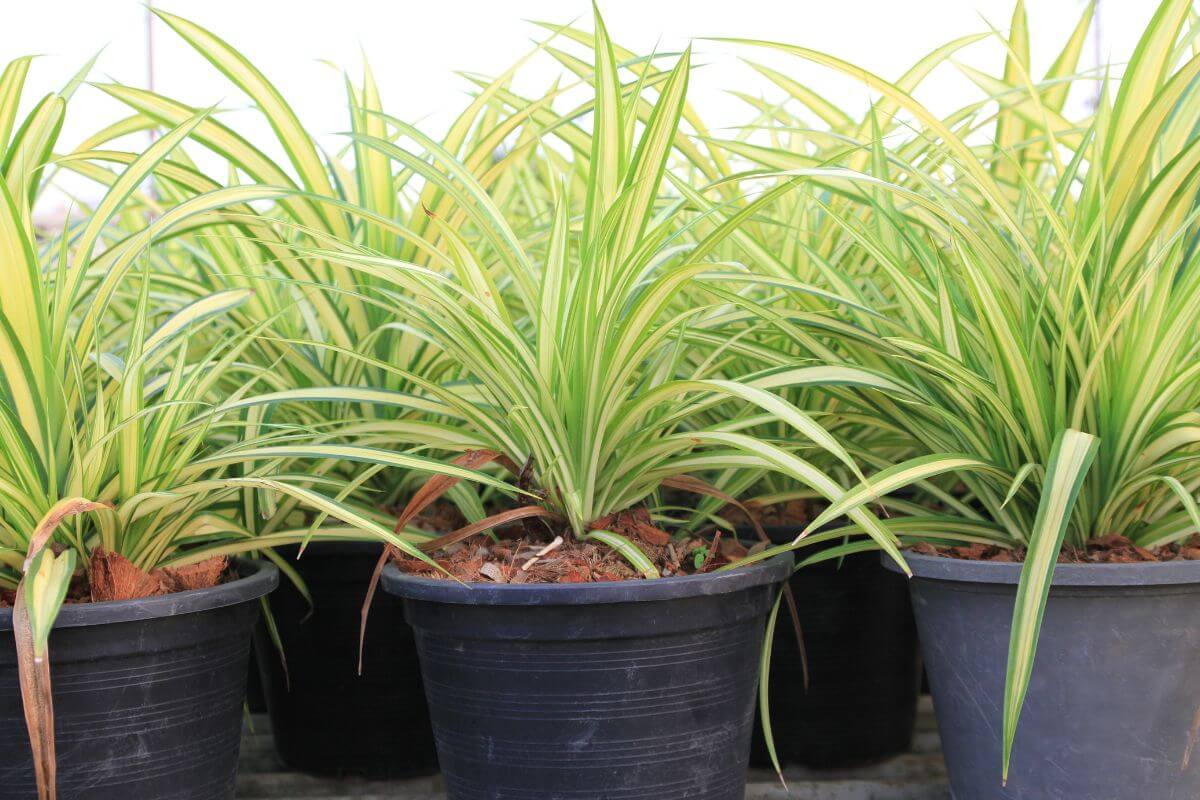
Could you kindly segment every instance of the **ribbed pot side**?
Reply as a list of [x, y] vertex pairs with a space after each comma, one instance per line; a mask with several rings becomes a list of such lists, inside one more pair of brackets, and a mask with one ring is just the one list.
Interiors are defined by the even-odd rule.
[[1007, 787], [1001, 785], [1001, 721], [1008, 643], [1020, 564], [962, 561], [907, 553], [913, 573], [910, 590], [953, 793], [958, 800], [985, 798], [1123, 800], [1192, 800], [1200, 795], [1200, 751], [1192, 751], [1200, 725], [1200, 684], [1195, 679], [1200, 650], [1200, 562], [1058, 565], [1050, 592], [1031, 681], [1017, 731]]
[[767, 614], [791, 568], [790, 553], [747, 568], [699, 576], [600, 584], [552, 585], [460, 585], [453, 582], [412, 578], [391, 567], [384, 573], [384, 589], [405, 598], [406, 616], [414, 629], [448, 800], [534, 800], [556, 798], [739, 800], [744, 794], [759, 658]]
[[[139, 600], [64, 606], [49, 640], [57, 746], [58, 796], [61, 800], [231, 800], [235, 790], [251, 633], [259, 613], [259, 598], [277, 586], [278, 570], [267, 562], [238, 561], [239, 579], [210, 588]], [[0, 767], [0, 799], [29, 800], [37, 796], [19, 686], [11, 610], [0, 610]]]
[[376, 592], [363, 645], [363, 672], [357, 673], [361, 606], [382, 546], [365, 542], [312, 542], [297, 561], [298, 547], [279, 548], [305, 582], [313, 602], [312, 606], [291, 584], [282, 585], [271, 597], [271, 609], [286, 659], [287, 670], [263, 623], [256, 628], [255, 645], [277, 754], [289, 768], [315, 774], [355, 774], [376, 778], [396, 778], [437, 772], [437, 762], [415, 646], [404, 619], [401, 600], [383, 592]]

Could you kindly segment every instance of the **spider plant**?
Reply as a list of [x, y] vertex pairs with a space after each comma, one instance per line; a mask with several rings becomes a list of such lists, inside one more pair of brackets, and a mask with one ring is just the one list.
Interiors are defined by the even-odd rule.
[[[0, 131], [5, 154], [0, 192], [0, 241], [8, 283], [0, 304], [0, 506], [0, 582], [16, 590], [14, 626], [39, 786], [53, 785], [53, 734], [49, 714], [49, 675], [46, 654], [50, 629], [79, 559], [86, 562], [93, 546], [127, 553], [139, 561], [156, 563], [194, 521], [186, 516], [172, 517], [155, 493], [170, 487], [203, 439], [203, 431], [177, 434], [180, 417], [193, 414], [207, 383], [199, 366], [218, 362], [219, 348], [194, 361], [185, 358], [188, 331], [245, 300], [244, 293], [218, 294], [178, 309], [152, 327], [145, 281], [135, 303], [137, 321], [106, 336], [102, 315], [156, 230], [164, 230], [202, 209], [186, 208], [96, 254], [111, 221], [152, 168], [196, 124], [193, 119], [161, 139], [130, 166], [78, 230], [67, 230], [41, 245], [32, 227], [32, 211], [65, 110], [65, 93], [50, 95], [37, 104], [10, 140], [29, 60], [10, 63], [0, 78]], [[66, 548], [59, 555], [48, 548], [53, 531], [67, 516], [93, 511], [91, 524], [79, 521], [58, 542]], [[99, 288], [85, 292], [83, 287], [98, 275]], [[117, 498], [130, 501], [118, 511], [110, 505]]]
[[[1197, 458], [1197, 314], [1200, 310], [1200, 268], [1195, 259], [1198, 142], [1189, 122], [1200, 100], [1193, 83], [1200, 61], [1192, 55], [1188, 1], [1167, 0], [1159, 6], [1121, 79], [1105, 79], [1101, 104], [1091, 120], [1071, 125], [1056, 115], [1067, 84], [1060, 76], [1032, 85], [1018, 23], [1004, 80], [987, 81], [1011, 115], [1000, 117], [992, 146], [975, 148], [948, 122], [930, 113], [905, 88], [825, 54], [791, 45], [756, 43], [826, 65], [860, 79], [912, 119], [919, 151], [870, 145], [878, 157], [860, 165], [826, 165], [796, 169], [784, 179], [801, 185], [856, 254], [857, 300], [880, 315], [846, 309], [857, 335], [839, 338], [835, 361], [881, 371], [913, 393], [904, 403], [862, 395], [863, 409], [883, 427], [902, 432], [927, 453], [959, 453], [977, 464], [958, 470], [959, 489], [925, 483], [946, 510], [915, 521], [933, 541], [978, 540], [1025, 551], [1012, 626], [1004, 704], [1002, 773], [1008, 775], [1012, 744], [1032, 669], [1042, 614], [1060, 550], [1118, 533], [1147, 548], [1179, 541], [1200, 530], [1195, 494], [1200, 483]], [[871, 488], [855, 489], [812, 522], [814, 527], [873, 496], [889, 482], [875, 479]], [[857, 196], [852, 209], [827, 202], [820, 191], [840, 184]]]
[[[639, 131], [636, 115], [652, 90], [638, 77], [627, 100], [613, 49], [597, 15], [594, 113], [583, 208], [571, 209], [566, 191], [557, 195], [546, 245], [533, 256], [469, 169], [412, 129], [404, 131], [425, 157], [379, 137], [358, 133], [357, 144], [396, 160], [456, 200], [455, 208], [481, 229], [495, 262], [431, 210], [428, 216], [438, 244], [437, 269], [381, 254], [353, 241], [322, 248], [297, 247], [297, 254], [338, 265], [372, 279], [364, 294], [398, 305], [405, 321], [461, 368], [457, 381], [439, 382], [375, 361], [419, 386], [418, 401], [437, 422], [417, 421], [395, 432], [396, 446], [464, 453], [456, 464], [480, 467], [490, 460], [531, 476], [523, 490], [524, 507], [507, 509], [505, 519], [534, 515], [552, 520], [566, 535], [611, 544], [649, 578], [658, 573], [632, 541], [592, 523], [646, 501], [662, 484], [692, 473], [733, 466], [781, 471], [812, 487], [831, 501], [844, 496], [847, 488], [786, 448], [745, 435], [739, 428], [770, 418], [782, 420], [859, 475], [850, 454], [811, 417], [769, 390], [831, 380], [826, 370], [775, 369], [737, 378], [715, 377], [711, 363], [701, 362], [681, 371], [691, 324], [726, 303], [724, 286], [743, 286], [753, 280], [740, 266], [691, 257], [716, 245], [734, 226], [722, 226], [697, 246], [679, 237], [681, 198], [664, 195], [665, 175], [682, 116], [689, 73], [689, 53], [653, 89], [655, 97]], [[699, 425], [702, 410], [726, 402], [748, 404], [759, 416], [730, 425]], [[850, 513], [883, 548], [898, 556], [897, 543], [869, 510], [855, 507]], [[418, 492], [401, 521], [437, 496], [434, 489]], [[415, 395], [378, 395], [377, 402], [411, 407]], [[846, 368], [835, 377], [850, 383], [874, 377]], [[497, 522], [495, 516], [465, 529], [474, 532]], [[430, 469], [457, 478], [463, 471], [459, 465], [453, 471]]]
[[[166, 208], [156, 208], [140, 187], [208, 116], [202, 110], [168, 131], [116, 173], [87, 172], [108, 184], [103, 198], [77, 221], [67, 220], [60, 231], [35, 232], [31, 210], [54, 162], [51, 155], [73, 84], [36, 105], [19, 127], [14, 124], [29, 60], [21, 58], [0, 74], [0, 130], [5, 154], [0, 192], [0, 243], [7, 282], [0, 304], [0, 586], [15, 590], [14, 625], [22, 683], [40, 793], [52, 795], [55, 770], [48, 653], [49, 633], [79, 564], [88, 572], [92, 556], [100, 550], [122, 557], [145, 573], [308, 536], [305, 528], [258, 539], [229, 514], [230, 500], [250, 485], [316, 499], [321, 496], [300, 485], [321, 483], [315, 476], [298, 476], [294, 489], [270, 462], [260, 462], [232, 475], [223, 452], [272, 437], [251, 432], [215, 407], [248, 391], [261, 371], [239, 361], [255, 331], [226, 327], [229, 313], [251, 301], [252, 291], [242, 287], [196, 294], [173, 291], [153, 274], [157, 250], [183, 232], [211, 223], [232, 207], [284, 198], [284, 190], [257, 186], [214, 188]], [[381, 537], [421, 558], [410, 544], [376, 526]]]

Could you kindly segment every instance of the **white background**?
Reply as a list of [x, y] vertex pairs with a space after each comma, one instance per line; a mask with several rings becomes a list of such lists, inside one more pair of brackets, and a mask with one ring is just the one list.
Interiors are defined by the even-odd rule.
[[[373, 66], [387, 112], [438, 131], [465, 103], [469, 85], [455, 70], [495, 76], [527, 51], [544, 32], [527, 20], [590, 25], [591, 6], [580, 0], [360, 0], [155, 0], [156, 6], [192, 19], [233, 44], [278, 86], [308, 128], [331, 150], [341, 147], [337, 134], [346, 129], [342, 68], [357, 79], [363, 52]], [[719, 36], [761, 38], [803, 45], [834, 54], [894, 79], [922, 55], [957, 36], [1009, 27], [1011, 0], [771, 0], [602, 0], [601, 8], [614, 41], [639, 52], [678, 50], [693, 38]], [[92, 78], [146, 87], [149, 78], [147, 12], [142, 0], [45, 0], [33, 3], [2, 0], [0, 60], [40, 53], [30, 80], [29, 102], [61, 86], [88, 57], [104, 48]], [[716, 42], [696, 40], [691, 99], [712, 128], [747, 122], [748, 108], [725, 92], [731, 88], [777, 98], [781, 94], [748, 72], [737, 57], [753, 57], [781, 68], [850, 109], [867, 103], [867, 91], [814, 66]], [[237, 91], [160, 21], [153, 30], [154, 89], [197, 106], [218, 105], [238, 117], [232, 121], [262, 144], [268, 137]], [[1153, 0], [1101, 0], [1098, 39], [1094, 28], [1081, 67], [1126, 60], [1156, 4]], [[1035, 74], [1038, 78], [1058, 52], [1084, 7], [1082, 0], [1027, 0]], [[73, 101], [61, 142], [64, 148], [124, 114], [120, 105], [92, 87], [84, 87]], [[925, 87], [920, 99], [944, 114], [975, 97], [971, 83], [947, 65]], [[1004, 51], [992, 40], [963, 51], [960, 60], [998, 75]], [[544, 90], [559, 69], [549, 58], [531, 64], [518, 88]], [[1088, 101], [1077, 93], [1074, 105]]]

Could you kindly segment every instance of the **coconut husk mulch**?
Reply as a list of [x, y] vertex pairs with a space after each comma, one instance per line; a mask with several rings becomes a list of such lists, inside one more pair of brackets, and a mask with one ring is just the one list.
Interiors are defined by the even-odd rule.
[[[97, 549], [92, 554], [87, 571], [78, 571], [73, 578], [64, 602], [70, 604], [136, 599], [216, 586], [229, 576], [228, 558], [216, 557], [180, 567], [167, 567], [146, 572], [118, 553]], [[0, 594], [0, 608], [11, 608], [15, 597], [14, 590], [2, 590]]]
[[97, 549], [92, 554], [89, 571], [89, 598], [93, 602], [136, 599], [196, 589], [209, 588], [220, 583], [228, 568], [228, 559], [219, 556], [181, 567], [167, 567], [146, 572], [118, 553]]

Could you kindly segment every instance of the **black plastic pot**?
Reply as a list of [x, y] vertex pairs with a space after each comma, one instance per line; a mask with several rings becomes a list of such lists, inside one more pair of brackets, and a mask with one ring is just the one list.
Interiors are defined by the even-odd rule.
[[278, 548], [279, 553], [290, 560], [304, 580], [315, 602], [312, 609], [288, 580], [271, 596], [271, 608], [287, 660], [286, 679], [279, 653], [260, 624], [255, 645], [277, 754], [284, 764], [299, 771], [327, 775], [354, 774], [377, 778], [396, 778], [437, 772], [437, 762], [415, 647], [399, 599], [377, 591], [366, 633], [363, 675], [356, 673], [361, 604], [381, 549], [379, 545], [363, 542], [312, 542], [299, 560], [294, 560], [299, 547]]
[[611, 583], [562, 585], [460, 584], [451, 581], [413, 578], [390, 566], [383, 575], [384, 589], [405, 599], [406, 615], [415, 632], [448, 800], [548, 800], [558, 798], [740, 800], [744, 794], [757, 671], [766, 616], [792, 565], [789, 553], [743, 569], [697, 576]]
[[[278, 585], [278, 571], [267, 562], [237, 561], [241, 578], [210, 588], [136, 600], [63, 606], [49, 640], [57, 747], [58, 795], [59, 800], [227, 800], [234, 798], [251, 632], [259, 613], [258, 599]], [[11, 609], [0, 610], [0, 792], [3, 800], [28, 800], [37, 796], [19, 688]]]
[[[806, 692], [803, 681], [803, 665], [792, 622], [785, 605], [780, 611], [775, 631], [769, 687], [773, 739], [781, 762], [817, 768], [838, 768], [878, 761], [909, 750], [913, 738], [921, 675], [916, 633], [905, 578], [885, 569], [874, 552], [849, 555], [841, 561], [825, 561], [796, 571], [789, 582], [799, 613], [810, 679]], [[765, 767], [771, 763], [759, 724], [755, 725], [751, 762]], [[776, 545], [791, 541], [797, 533], [795, 526], [771, 526], [765, 531]], [[754, 541], [753, 531], [738, 531], [743, 541]], [[799, 552], [805, 557], [817, 551], [812, 547]]]
[[1007, 787], [1001, 785], [1002, 705], [1013, 604], [1021, 565], [958, 560], [908, 553], [905, 557], [913, 571], [911, 593], [952, 788], [958, 800], [990, 799], [1191, 800], [1200, 796], [1200, 749], [1192, 751], [1200, 726], [1200, 686], [1195, 677], [1200, 652], [1200, 562], [1058, 565], [1053, 579], [1030, 684], [1018, 726]]
[[[255, 653], [255, 648], [252, 644], [247, 673], [246, 708], [251, 714], [265, 713], [267, 709], [264, 691], [262, 685], [262, 681]], [[256, 625], [256, 633], [258, 628]], [[257, 632], [255, 638], [257, 639]]]

